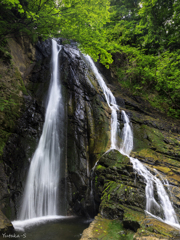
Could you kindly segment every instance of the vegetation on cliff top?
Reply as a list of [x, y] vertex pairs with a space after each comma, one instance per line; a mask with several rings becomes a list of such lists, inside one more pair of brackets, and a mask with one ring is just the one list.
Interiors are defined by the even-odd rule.
[[51, 37], [61, 37], [77, 41], [81, 50], [87, 53], [93, 57], [95, 61], [100, 57], [100, 62], [106, 65], [113, 63], [111, 54], [113, 54], [115, 61], [111, 68], [119, 79], [122, 85], [130, 89], [136, 94], [140, 94], [148, 99], [152, 105], [171, 116], [176, 117], [180, 117], [180, 59], [179, 55], [180, 51], [179, 46], [180, 36], [180, 21], [179, 0], [175, 1], [170, 0], [166, 1], [160, 0], [88, 0], [60, 0], [56, 1], [52, 0], [4, 0], [0, 2], [0, 41], [7, 36], [19, 33], [31, 36], [35, 42], [39, 38], [44, 39]]
[[[166, 1], [160, 0], [138, 0], [134, 1], [130, 0], [111, 0], [110, 15], [110, 21], [107, 25], [107, 37], [112, 46], [111, 52], [116, 53], [115, 58], [116, 62], [113, 67], [116, 74], [123, 85], [133, 90], [134, 94], [140, 94], [148, 99], [154, 107], [156, 107], [174, 117], [179, 117], [180, 113], [180, 59], [179, 55], [180, 51], [179, 46], [180, 11], [180, 0], [174, 1], [170, 0]], [[116, 55], [118, 51], [120, 55]]]
[[102, 27], [109, 19], [109, 0], [88, 0], [90, 1], [82, 0], [27, 0], [4, 0], [0, 2], [0, 9], [1, 13], [0, 18], [0, 40], [8, 35], [13, 34], [15, 35], [19, 33], [29, 35], [36, 41], [40, 36], [43, 40], [52, 37], [61, 37], [69, 39], [73, 39], [80, 43], [80, 48], [92, 56], [96, 61], [100, 53], [102, 63], [112, 63], [111, 54], [107, 52], [108, 48], [106, 41], [106, 29]]

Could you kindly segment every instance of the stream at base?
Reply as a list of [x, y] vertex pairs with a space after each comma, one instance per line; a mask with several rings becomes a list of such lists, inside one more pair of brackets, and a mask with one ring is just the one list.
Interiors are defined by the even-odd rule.
[[[79, 240], [81, 237], [83, 230], [88, 227], [91, 221], [84, 218], [76, 217], [62, 217], [58, 218], [56, 219], [43, 222], [42, 221], [38, 223], [31, 225], [27, 225], [24, 230], [25, 231], [16, 231], [14, 235], [12, 233], [13, 237], [6, 237], [1, 234], [0, 236], [0, 240], [7, 239], [16, 239], [23, 240], [21, 239], [30, 240]], [[19, 235], [20, 237], [17, 236]]]

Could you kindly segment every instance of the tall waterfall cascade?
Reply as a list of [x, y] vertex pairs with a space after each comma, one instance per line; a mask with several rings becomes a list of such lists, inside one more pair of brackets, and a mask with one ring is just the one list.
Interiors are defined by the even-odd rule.
[[45, 116], [45, 120], [42, 133], [36, 150], [31, 160], [30, 166], [24, 193], [23, 197], [22, 208], [19, 216], [19, 220], [23, 220], [41, 217], [44, 216], [54, 216], [58, 215], [58, 190], [60, 170], [60, 156], [61, 154], [59, 130], [60, 126], [59, 119], [59, 113], [63, 106], [61, 101], [62, 101], [61, 87], [59, 83], [58, 64], [58, 55], [61, 50], [61, 46], [57, 44], [56, 40], [52, 40], [52, 71], [47, 104]]
[[[156, 169], [148, 169], [137, 159], [129, 156], [133, 148], [133, 133], [130, 121], [128, 116], [125, 111], [121, 110], [121, 113], [124, 124], [122, 131], [122, 142], [120, 147], [118, 144], [118, 126], [117, 111], [119, 110], [119, 106], [117, 105], [116, 100], [110, 89], [106, 85], [106, 84], [91, 58], [87, 55], [85, 59], [89, 64], [97, 79], [99, 84], [102, 89], [106, 99], [107, 103], [111, 110], [111, 148], [109, 149], [114, 149], [118, 150], [121, 154], [126, 155], [130, 160], [133, 166], [134, 171], [143, 177], [146, 184], [145, 192], [146, 196], [146, 208], [145, 212], [153, 217], [174, 227], [179, 229], [180, 227], [176, 214], [169, 197], [165, 189], [164, 185], [168, 186], [169, 184], [167, 180], [163, 180], [161, 176]], [[162, 210], [164, 218], [159, 217], [154, 214], [153, 209]], [[154, 186], [156, 186], [157, 194], [158, 194], [159, 202], [156, 201], [154, 195]], [[157, 177], [159, 174], [159, 178]]]

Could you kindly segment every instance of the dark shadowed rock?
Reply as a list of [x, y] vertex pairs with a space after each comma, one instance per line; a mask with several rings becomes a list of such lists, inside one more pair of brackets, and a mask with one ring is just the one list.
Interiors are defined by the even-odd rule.
[[123, 226], [124, 228], [134, 230], [132, 231], [137, 232], [137, 229], [140, 228], [140, 224], [136, 221], [127, 220], [123, 220]]
[[8, 233], [9, 234], [14, 232], [14, 228], [12, 224], [11, 223], [4, 214], [0, 211], [0, 232], [1, 234], [5, 233], [8, 237]]

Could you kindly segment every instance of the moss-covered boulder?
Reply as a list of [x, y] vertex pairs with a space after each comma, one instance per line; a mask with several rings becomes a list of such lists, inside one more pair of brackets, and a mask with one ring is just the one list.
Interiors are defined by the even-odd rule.
[[134, 232], [130, 230], [124, 229], [121, 221], [117, 220], [112, 220], [104, 218], [99, 214], [99, 215], [95, 217], [95, 220], [91, 223], [89, 228], [85, 229], [82, 235], [81, 240], [95, 240], [99, 239], [110, 240], [132, 240], [134, 235]]
[[[116, 218], [119, 222], [119, 224], [124, 232], [131, 231], [131, 237], [134, 236], [135, 237], [131, 239], [146, 239], [145, 237], [149, 237], [147, 239], [178, 239], [180, 232], [176, 229], [145, 214], [146, 197], [145, 196], [145, 186], [144, 179], [141, 177], [136, 175], [134, 172], [131, 164], [129, 158], [123, 155], [116, 150], [110, 150], [103, 155], [99, 160], [95, 169], [95, 174], [94, 185], [95, 189], [94, 192], [95, 196], [94, 196], [96, 204], [99, 204], [99, 211], [101, 215], [101, 221], [104, 222], [109, 221], [112, 225]], [[98, 234], [103, 234], [97, 228], [97, 231], [95, 230], [97, 226], [96, 221], [96, 217], [95, 220], [90, 227], [93, 238], [98, 237]], [[113, 239], [123, 239], [116, 231]], [[130, 239], [127, 234], [126, 239]], [[110, 228], [108, 233], [110, 235]], [[83, 237], [85, 236], [83, 233]]]
[[110, 150], [102, 156], [98, 162], [97, 166], [95, 170], [95, 200], [98, 201], [99, 199], [100, 206], [99, 210], [102, 215], [109, 218], [113, 219], [117, 217], [121, 220], [123, 220], [125, 206], [135, 210], [141, 214], [145, 206], [145, 195], [144, 188], [145, 190], [145, 185], [142, 179], [137, 178], [135, 182], [135, 175], [131, 164], [129, 158], [123, 155], [116, 150]]
[[134, 237], [135, 240], [140, 239], [147, 236], [162, 239], [180, 239], [180, 231], [177, 229], [156, 219], [152, 218], [147, 216], [141, 223], [141, 229], [140, 227]]

